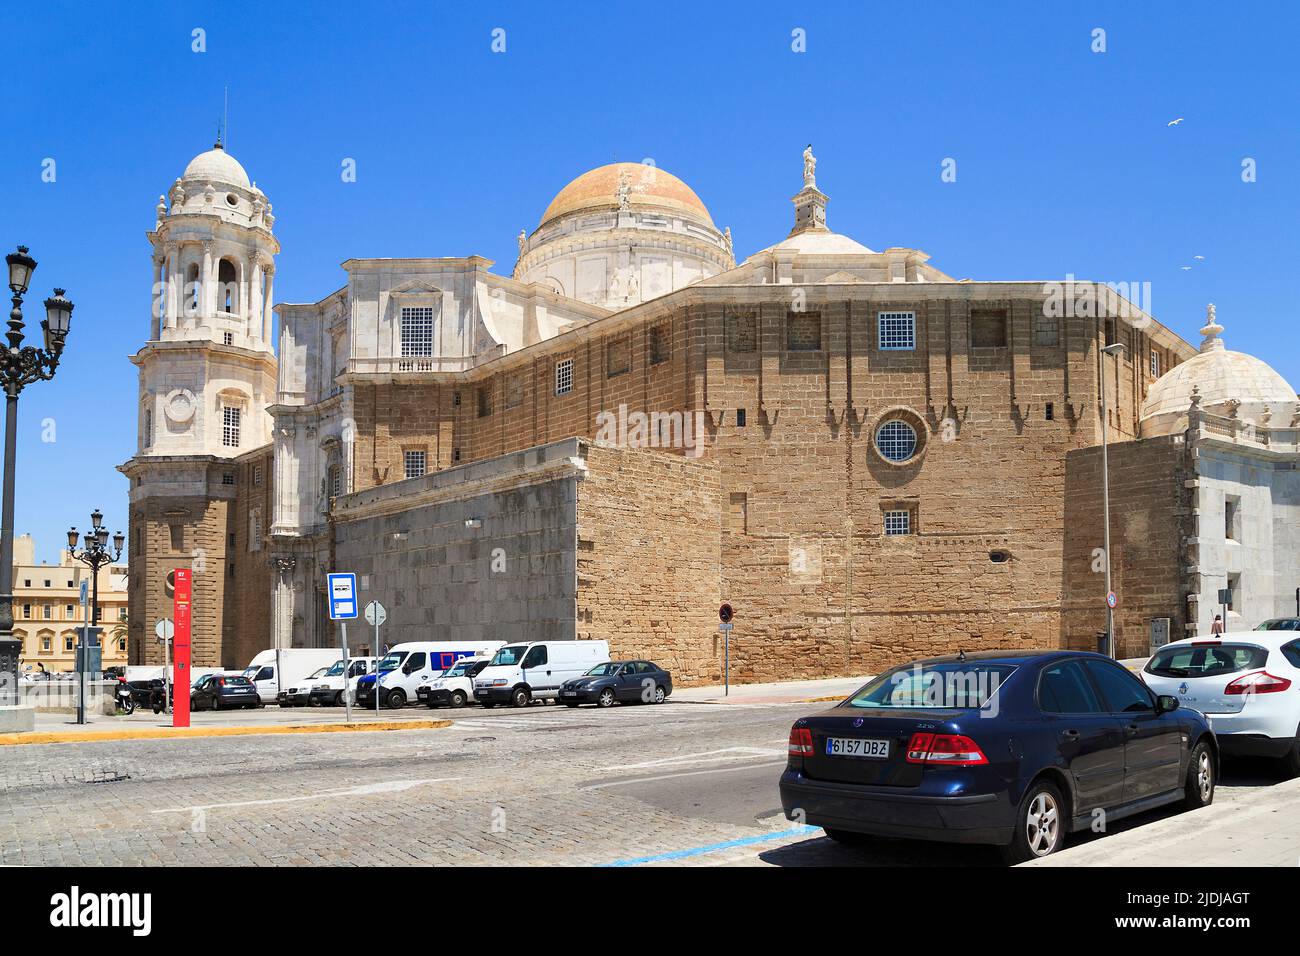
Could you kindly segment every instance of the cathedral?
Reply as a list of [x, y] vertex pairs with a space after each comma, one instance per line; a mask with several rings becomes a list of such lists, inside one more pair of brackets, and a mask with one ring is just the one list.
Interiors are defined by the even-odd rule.
[[170, 615], [174, 569], [194, 569], [193, 664], [238, 667], [267, 647], [338, 646], [324, 596], [327, 571], [356, 571], [363, 601], [380, 599], [389, 611], [380, 643], [427, 639], [607, 639], [615, 656], [651, 657], [688, 685], [720, 678], [719, 603], [736, 609], [729, 647], [733, 681], [862, 674], [918, 655], [984, 647], [1093, 646], [1105, 618], [1099, 452], [1104, 423], [1110, 444], [1119, 656], [1143, 655], [1151, 642], [1208, 630], [1220, 588], [1234, 588], [1233, 628], [1288, 611], [1300, 536], [1300, 411], [1293, 388], [1263, 362], [1225, 349], [1213, 315], [1199, 350], [1156, 321], [1114, 284], [953, 279], [915, 248], [872, 249], [830, 228], [811, 146], [806, 149], [789, 234], [736, 263], [731, 237], [687, 183], [652, 164], [614, 163], [578, 175], [546, 205], [507, 276], [482, 257], [347, 258], [339, 288], [310, 303], [276, 303], [272, 204], [222, 144], [194, 158], [158, 204], [153, 228], [154, 304], [148, 342], [131, 358], [139, 371], [138, 450], [120, 469], [130, 481], [130, 660], [160, 662], [151, 622]]

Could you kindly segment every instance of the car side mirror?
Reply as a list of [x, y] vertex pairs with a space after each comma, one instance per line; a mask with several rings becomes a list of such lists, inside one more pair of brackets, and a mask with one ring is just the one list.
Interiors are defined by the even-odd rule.
[[1172, 712], [1178, 709], [1180, 705], [1176, 697], [1169, 695], [1160, 695], [1157, 697], [1156, 710], [1158, 714]]

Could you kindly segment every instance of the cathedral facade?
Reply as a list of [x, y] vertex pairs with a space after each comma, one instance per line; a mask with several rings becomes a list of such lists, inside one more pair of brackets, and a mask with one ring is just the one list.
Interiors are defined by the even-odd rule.
[[[731, 238], [686, 183], [653, 165], [613, 164], [581, 174], [551, 200], [506, 277], [481, 257], [345, 260], [342, 287], [315, 302], [279, 305], [278, 347], [271, 344], [275, 243], [270, 202], [220, 146], [196, 158], [158, 206], [153, 244], [157, 303], [149, 341], [132, 359], [140, 369], [139, 449], [121, 469], [131, 481], [131, 660], [161, 658], [148, 628], [170, 610], [169, 572], [195, 567], [194, 664], [240, 666], [263, 648], [338, 644], [325, 604], [325, 572], [357, 571], [363, 596], [389, 608], [383, 643], [436, 638], [606, 638], [617, 656], [651, 656], [688, 683], [716, 679], [722, 667], [716, 609], [725, 600], [737, 610], [731, 648], [732, 679], [759, 680], [865, 672], [917, 654], [981, 647], [1091, 645], [1106, 593], [1097, 574], [1079, 576], [1077, 557], [1101, 545], [1100, 522], [1066, 531], [1071, 508], [1084, 515], [1101, 490], [1086, 478], [1105, 420], [1112, 443], [1140, 443], [1160, 382], [1199, 354], [1112, 285], [954, 280], [915, 248], [872, 249], [831, 230], [809, 147], [789, 235], [736, 263]], [[1181, 571], [1118, 629], [1122, 654], [1146, 646], [1153, 613], [1184, 630], [1198, 625]]]

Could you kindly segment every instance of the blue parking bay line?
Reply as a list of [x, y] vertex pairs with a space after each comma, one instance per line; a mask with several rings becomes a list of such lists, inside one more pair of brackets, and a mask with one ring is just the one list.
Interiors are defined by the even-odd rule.
[[697, 847], [648, 856], [617, 861], [600, 865], [607, 867], [627, 867], [681, 859], [796, 836], [809, 835], [819, 832], [821, 827], [804, 826], [769, 834], [743, 838]]

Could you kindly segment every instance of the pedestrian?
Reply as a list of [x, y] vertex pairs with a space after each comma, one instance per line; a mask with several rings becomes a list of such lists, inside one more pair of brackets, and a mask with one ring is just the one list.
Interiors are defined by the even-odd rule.
[[1213, 634], [1220, 635], [1224, 633], [1224, 624], [1221, 615], [1216, 614], [1212, 625], [1211, 632]]

